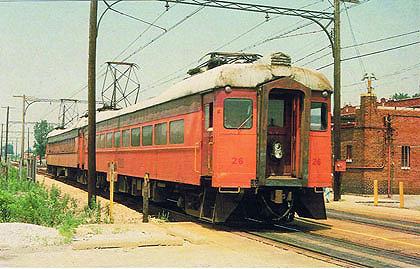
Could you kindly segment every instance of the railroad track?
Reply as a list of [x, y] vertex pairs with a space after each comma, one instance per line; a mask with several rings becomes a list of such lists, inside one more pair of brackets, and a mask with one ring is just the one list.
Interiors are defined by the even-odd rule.
[[372, 217], [371, 216], [367, 217], [362, 215], [356, 214], [350, 214], [345, 212], [334, 210], [329, 209], [327, 212], [327, 216], [334, 219], [350, 221], [357, 223], [366, 224], [374, 226], [377, 226], [397, 231], [404, 231], [404, 232], [420, 236], [420, 224], [412, 222], [399, 220], [385, 220]]
[[[296, 218], [295, 222], [291, 224], [277, 225], [279, 224], [270, 225], [259, 223], [255, 220], [249, 220], [245, 222], [239, 222], [229, 226], [223, 225], [214, 225], [185, 214], [171, 207], [167, 207], [159, 204], [151, 203], [149, 207], [150, 214], [156, 216], [163, 211], [170, 213], [169, 221], [192, 221], [197, 222], [210, 228], [231, 232], [247, 238], [299, 253], [310, 257], [343, 267], [368, 267], [372, 268], [383, 267], [420, 267], [420, 259], [403, 253], [365, 245], [337, 238], [311, 233], [311, 231], [319, 229], [330, 229], [329, 225], [327, 225], [300, 218]], [[133, 197], [129, 195], [116, 193], [114, 196], [115, 202], [123, 204], [128, 207], [141, 213], [141, 199]], [[86, 191], [87, 186], [72, 180], [59, 177], [55, 179], [72, 186]], [[99, 196], [109, 199], [109, 193], [101, 190], [97, 190]], [[344, 215], [337, 213], [333, 218], [340, 216], [346, 220]], [[367, 220], [360, 218], [359, 223], [366, 223]], [[39, 172], [50, 177], [45, 171]], [[397, 230], [397, 227], [391, 226]]]
[[321, 235], [310, 232], [310, 230], [324, 229], [328, 229], [328, 226], [311, 221], [313, 227], [311, 228], [306, 225], [303, 228], [300, 223], [301, 219], [297, 218], [295, 223], [281, 225], [275, 224], [271, 229], [264, 225], [259, 228], [253, 227], [252, 229], [239, 231], [238, 234], [255, 240], [264, 239], [260, 241], [276, 244], [285, 245], [300, 253], [322, 260], [341, 266], [348, 267], [367, 267], [371, 268], [384, 267], [390, 268], [395, 267], [420, 267], [420, 258], [418, 257], [391, 250], [375, 247], [329, 236]]

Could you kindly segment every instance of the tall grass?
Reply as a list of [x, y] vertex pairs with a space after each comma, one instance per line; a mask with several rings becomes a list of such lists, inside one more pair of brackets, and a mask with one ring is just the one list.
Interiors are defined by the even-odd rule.
[[8, 180], [7, 181], [4, 174], [0, 174], [0, 222], [19, 222], [30, 223], [50, 227], [55, 227], [68, 239], [70, 239], [79, 225], [86, 223], [97, 223], [101, 221], [101, 208], [100, 204], [95, 204], [92, 208], [86, 207], [83, 209], [79, 209], [75, 200], [71, 198], [66, 194], [62, 194], [61, 190], [54, 185], [49, 189], [40, 183], [24, 179], [18, 179], [17, 169], [10, 167]]

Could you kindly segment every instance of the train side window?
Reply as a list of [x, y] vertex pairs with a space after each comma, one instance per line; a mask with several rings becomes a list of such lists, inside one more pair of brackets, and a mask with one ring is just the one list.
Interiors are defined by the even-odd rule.
[[100, 148], [105, 148], [105, 137], [106, 139], [105, 134], [101, 134], [100, 137]]
[[318, 102], [312, 102], [311, 105], [310, 119], [311, 119], [310, 125], [310, 129], [313, 131], [325, 131], [327, 128], [327, 105], [326, 103]]
[[116, 131], [115, 133], [114, 131], [114, 146], [116, 147], [120, 147], [121, 144], [120, 137], [121, 134], [120, 131]]
[[133, 128], [135, 129], [131, 129], [131, 146], [140, 146], [140, 128]]
[[100, 148], [100, 135], [96, 135], [96, 148]]
[[108, 133], [106, 135], [106, 148], [112, 148], [112, 144], [113, 134], [112, 132]]
[[228, 129], [251, 129], [252, 127], [253, 103], [251, 99], [237, 98], [228, 98], [224, 100], [224, 127]]
[[206, 130], [213, 127], [213, 103], [209, 103], [204, 105], [205, 121], [205, 128]]
[[184, 120], [182, 119], [183, 120], [171, 121], [169, 124], [169, 140], [170, 144], [183, 144], [184, 142]]
[[130, 134], [128, 128], [127, 130], [123, 130], [122, 133], [122, 146], [124, 147], [128, 147], [130, 144]]
[[155, 125], [154, 130], [155, 128], [155, 132], [154, 139], [155, 145], [163, 145], [167, 143], [167, 124], [166, 122], [164, 123], [160, 123]]
[[152, 145], [152, 140], [153, 140], [152, 136], [153, 132], [153, 128], [150, 124], [149, 126], [143, 126], [142, 129], [142, 145], [144, 146], [148, 146]]

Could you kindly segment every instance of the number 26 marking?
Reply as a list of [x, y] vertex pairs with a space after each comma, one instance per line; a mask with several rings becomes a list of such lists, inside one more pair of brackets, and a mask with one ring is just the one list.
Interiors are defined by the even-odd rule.
[[232, 160], [232, 164], [237, 165], [242, 165], [244, 162], [242, 157], [236, 158], [238, 157], [233, 157]]

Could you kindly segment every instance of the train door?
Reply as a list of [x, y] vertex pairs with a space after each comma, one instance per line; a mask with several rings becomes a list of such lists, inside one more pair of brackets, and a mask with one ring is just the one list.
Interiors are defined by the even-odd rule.
[[292, 177], [296, 177], [297, 165], [297, 137], [299, 131], [300, 101], [299, 103], [300, 97], [297, 93], [292, 93], [282, 89], [272, 89], [269, 95], [268, 106], [267, 137], [267, 155], [266, 176], [269, 177], [276, 176], [288, 178]]
[[84, 140], [84, 135], [82, 131], [80, 129], [79, 131], [78, 137], [78, 141], [77, 145], [78, 145], [77, 151], [79, 156], [78, 157], [78, 163], [79, 169], [83, 169], [84, 167], [84, 147], [85, 149]]
[[202, 142], [203, 140], [202, 151], [202, 167], [203, 175], [211, 176], [213, 172], [213, 130], [213, 119], [214, 97], [214, 93], [210, 93], [203, 96], [203, 120], [202, 124], [203, 128], [202, 127], [203, 132], [202, 137], [203, 135]]

